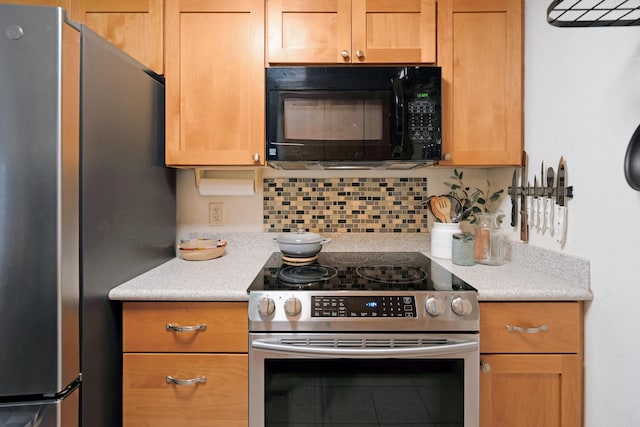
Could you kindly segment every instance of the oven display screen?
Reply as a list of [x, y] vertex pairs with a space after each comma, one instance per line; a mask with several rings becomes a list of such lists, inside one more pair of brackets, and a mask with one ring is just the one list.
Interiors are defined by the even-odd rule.
[[409, 296], [312, 296], [312, 317], [416, 317], [416, 310], [415, 297]]

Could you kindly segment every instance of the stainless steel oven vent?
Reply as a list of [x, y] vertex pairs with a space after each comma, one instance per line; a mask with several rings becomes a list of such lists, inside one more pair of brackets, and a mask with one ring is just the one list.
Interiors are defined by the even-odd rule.
[[345, 348], [406, 348], [432, 346], [436, 346], [449, 344], [451, 340], [444, 338], [342, 338], [338, 339], [326, 338], [281, 338], [280, 344], [303, 347]]

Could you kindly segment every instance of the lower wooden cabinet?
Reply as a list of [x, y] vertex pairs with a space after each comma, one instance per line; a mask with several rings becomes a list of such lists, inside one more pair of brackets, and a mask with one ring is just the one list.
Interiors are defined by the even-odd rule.
[[578, 427], [582, 425], [583, 379], [583, 319], [582, 304], [578, 302], [492, 302], [480, 304], [481, 369], [480, 380], [480, 427], [507, 426], [530, 427]]
[[158, 427], [212, 427], [216, 426], [243, 427], [248, 426], [248, 355], [247, 302], [124, 302], [123, 310], [123, 427], [153, 426]]
[[[248, 426], [248, 353], [247, 302], [124, 302], [123, 310], [123, 427], [149, 426], [160, 427]], [[480, 427], [511, 426], [577, 427], [582, 425], [583, 379], [583, 308], [581, 302], [482, 302], [480, 306], [480, 345], [482, 370], [480, 376]]]
[[165, 427], [188, 426], [196, 427], [205, 426], [247, 426], [247, 416], [248, 364], [247, 355], [242, 354], [124, 354], [123, 365], [123, 408], [124, 426], [144, 426]]

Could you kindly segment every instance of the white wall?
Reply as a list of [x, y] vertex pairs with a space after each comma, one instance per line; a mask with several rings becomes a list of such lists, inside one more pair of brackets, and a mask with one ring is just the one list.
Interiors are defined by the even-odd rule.
[[[563, 252], [591, 260], [591, 285], [595, 300], [586, 309], [585, 340], [585, 377], [586, 381], [585, 426], [640, 426], [640, 364], [637, 359], [640, 354], [639, 310], [640, 292], [640, 260], [638, 246], [640, 239], [640, 193], [629, 188], [624, 177], [623, 162], [629, 139], [640, 122], [640, 27], [624, 28], [557, 28], [546, 23], [546, 8], [551, 0], [526, 0], [525, 53], [525, 146], [534, 169], [529, 175], [539, 174], [541, 160], [556, 168], [559, 157], [564, 156], [567, 162], [568, 184], [574, 186], [574, 199], [568, 202], [568, 236]], [[560, 250], [556, 242], [531, 232], [530, 244]]]

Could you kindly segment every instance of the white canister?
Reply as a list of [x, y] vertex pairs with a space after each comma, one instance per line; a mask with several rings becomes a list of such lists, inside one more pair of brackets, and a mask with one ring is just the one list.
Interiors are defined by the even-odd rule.
[[431, 233], [431, 255], [438, 258], [447, 259], [452, 259], [452, 236], [457, 233], [461, 233], [461, 231], [459, 223], [446, 223], [434, 222]]

